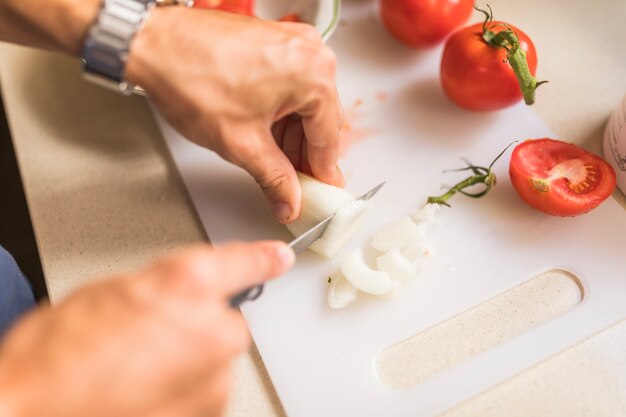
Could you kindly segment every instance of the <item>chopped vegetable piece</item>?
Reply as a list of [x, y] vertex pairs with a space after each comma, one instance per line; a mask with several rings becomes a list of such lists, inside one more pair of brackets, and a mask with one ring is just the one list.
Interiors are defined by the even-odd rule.
[[377, 231], [374, 236], [371, 244], [373, 248], [382, 251], [386, 251], [403, 247], [420, 238], [420, 231], [418, 226], [410, 217], [406, 216], [399, 220], [388, 224]]
[[288, 230], [296, 237], [304, 233], [331, 215], [336, 214], [327, 227], [322, 237], [313, 244], [310, 249], [324, 256], [331, 257], [346, 243], [359, 228], [369, 205], [368, 201], [360, 200], [354, 200], [354, 196], [343, 189], [324, 183], [302, 173], [298, 173], [302, 191], [302, 208], [299, 218], [292, 223], [287, 225]]
[[345, 277], [339, 270], [332, 278], [329, 278], [330, 285], [328, 293], [328, 303], [331, 308], [336, 309], [344, 308], [356, 300], [357, 296], [357, 290]]
[[346, 255], [341, 264], [341, 271], [345, 277], [353, 286], [362, 291], [370, 294], [377, 295], [388, 293], [392, 288], [391, 280], [387, 272], [374, 270], [367, 265], [364, 259], [363, 251], [359, 248], [355, 248]]
[[377, 258], [377, 270], [386, 272], [395, 280], [401, 282], [405, 282], [415, 277], [418, 272], [418, 265], [403, 254], [400, 248], [393, 248]]

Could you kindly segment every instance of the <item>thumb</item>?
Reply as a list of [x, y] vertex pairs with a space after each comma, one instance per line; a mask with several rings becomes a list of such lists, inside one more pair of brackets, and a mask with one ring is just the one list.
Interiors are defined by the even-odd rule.
[[258, 133], [262, 137], [258, 138], [259, 150], [257, 157], [242, 162], [242, 167], [252, 175], [263, 191], [269, 203], [275, 218], [282, 223], [289, 223], [299, 217], [301, 206], [301, 190], [295, 168], [287, 157], [278, 146], [269, 132]]

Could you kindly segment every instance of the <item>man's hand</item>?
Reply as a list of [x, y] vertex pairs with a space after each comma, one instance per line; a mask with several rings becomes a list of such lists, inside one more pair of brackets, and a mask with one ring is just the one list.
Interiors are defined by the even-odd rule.
[[54, 308], [43, 307], [23, 319], [6, 337], [0, 349], [0, 414], [15, 417], [152, 417], [219, 416], [223, 411], [229, 386], [230, 359], [247, 347], [249, 337], [241, 315], [229, 307], [229, 298], [240, 291], [284, 272], [294, 261], [294, 253], [281, 242], [263, 242], [251, 244], [232, 244], [215, 248], [199, 247], [160, 262], [136, 274], [111, 278], [78, 291]]
[[300, 188], [295, 170], [301, 170], [334, 185], [343, 185], [343, 178], [337, 164], [340, 141], [339, 132], [342, 121], [342, 112], [335, 86], [335, 58], [333, 52], [322, 44], [320, 36], [313, 27], [305, 24], [272, 22], [215, 11], [170, 7], [156, 9], [132, 44], [127, 69], [128, 80], [146, 89], [157, 108], [173, 126], [189, 139], [216, 152], [225, 159], [243, 168], [253, 176], [264, 191], [276, 218], [283, 222], [291, 222], [299, 216], [301, 200]]

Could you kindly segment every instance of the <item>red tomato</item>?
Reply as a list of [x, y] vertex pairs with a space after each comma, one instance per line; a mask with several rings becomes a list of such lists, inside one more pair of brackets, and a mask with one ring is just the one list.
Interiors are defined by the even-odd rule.
[[510, 177], [513, 185], [523, 201], [538, 210], [555, 216], [575, 216], [586, 213], [596, 207], [610, 196], [616, 186], [616, 175], [611, 166], [601, 158], [575, 145], [551, 139], [526, 140], [516, 147], [512, 154], [510, 164]]
[[[501, 109], [513, 105], [522, 98], [521, 90], [515, 74], [507, 60], [507, 53], [504, 48], [491, 46], [482, 39], [483, 24], [479, 23], [462, 29], [449, 38], [445, 47], [441, 63], [440, 75], [443, 88], [447, 96], [458, 105], [467, 109], [477, 111], [484, 111]], [[537, 59], [535, 47], [529, 37], [522, 31], [512, 26], [507, 25], [517, 34], [521, 47], [526, 53], [528, 66], [532, 75], [536, 74]], [[493, 22], [489, 26], [493, 32], [498, 33], [506, 28], [502, 26], [502, 22]]]
[[441, 42], [455, 29], [467, 21], [472, 10], [473, 0], [382, 0], [381, 7], [381, 13], [382, 19], [389, 33], [405, 44], [417, 48], [431, 47]]
[[295, 13], [291, 13], [286, 15], [285, 15], [280, 18], [279, 17], [279, 21], [284, 22], [299, 22], [299, 23], [303, 22], [299, 14]]
[[199, 8], [220, 10], [233, 13], [250, 16], [254, 16], [254, 0], [195, 0], [193, 7]]

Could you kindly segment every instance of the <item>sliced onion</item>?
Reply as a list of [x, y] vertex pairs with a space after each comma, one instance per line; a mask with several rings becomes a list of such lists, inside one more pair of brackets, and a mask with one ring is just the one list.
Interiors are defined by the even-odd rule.
[[401, 249], [401, 253], [411, 262], [415, 263], [422, 259], [436, 256], [436, 252], [434, 247], [430, 240], [423, 235], [422, 237], [409, 245]]
[[331, 281], [329, 285], [328, 298], [329, 306], [334, 309], [339, 309], [344, 308], [356, 300], [358, 291], [344, 276], [339, 270], [338, 272], [331, 277]]
[[389, 292], [392, 286], [389, 274], [387, 272], [374, 270], [369, 267], [364, 260], [363, 251], [359, 248], [355, 248], [346, 255], [341, 265], [341, 271], [347, 280], [356, 288], [364, 292], [375, 295], [381, 295]]
[[418, 226], [410, 217], [406, 216], [399, 220], [388, 224], [384, 226], [376, 232], [372, 240], [371, 246], [377, 250], [385, 252], [393, 249], [405, 247], [420, 238], [420, 231]]
[[429, 226], [436, 221], [437, 212], [441, 211], [442, 207], [440, 204], [434, 204], [430, 203], [421, 208], [418, 212], [414, 214], [413, 219], [416, 223]]
[[369, 203], [363, 200], [353, 200], [339, 209], [325, 230], [323, 236], [311, 245], [310, 249], [324, 256], [331, 257], [341, 249], [360, 227], [365, 216]]
[[410, 260], [402, 253], [400, 248], [395, 248], [378, 257], [377, 260], [377, 270], [387, 272], [392, 279], [402, 283], [414, 278], [418, 273], [418, 265]]
[[362, 200], [355, 200], [351, 194], [343, 189], [326, 184], [302, 173], [298, 173], [302, 191], [302, 209], [299, 218], [287, 226], [290, 232], [296, 237], [307, 231], [329, 216], [335, 214], [332, 220], [327, 227], [322, 237], [313, 244], [310, 249], [324, 256], [331, 257], [353, 236], [360, 226], [369, 203]]

